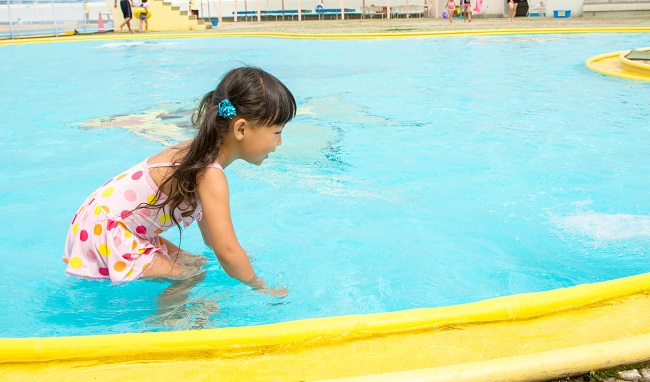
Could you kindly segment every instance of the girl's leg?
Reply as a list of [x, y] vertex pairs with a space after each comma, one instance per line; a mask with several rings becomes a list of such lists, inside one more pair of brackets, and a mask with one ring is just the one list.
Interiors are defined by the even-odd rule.
[[148, 19], [145, 18], [144, 23], [145, 21], [145, 32], [148, 32]]
[[144, 279], [151, 279], [160, 278], [172, 280], [180, 280], [191, 277], [197, 273], [198, 269], [192, 269], [177, 262], [162, 254], [156, 254], [153, 261], [151, 262], [149, 267], [143, 272], [141, 278]]
[[207, 259], [203, 256], [193, 254], [189, 252], [183, 250], [168, 240], [161, 237], [160, 238], [166, 247], [169, 255], [172, 260], [180, 263], [184, 265], [198, 266], [201, 267], [207, 263]]

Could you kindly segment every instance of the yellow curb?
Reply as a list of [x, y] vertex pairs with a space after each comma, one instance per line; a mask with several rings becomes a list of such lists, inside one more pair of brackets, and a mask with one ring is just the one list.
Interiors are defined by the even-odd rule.
[[524, 35], [539, 34], [595, 33], [637, 33], [650, 32], [650, 27], [606, 27], [602, 28], [555, 28], [533, 29], [503, 29], [452, 31], [436, 31], [393, 33], [295, 33], [269, 32], [227, 32], [213, 31], [186, 33], [188, 32], [139, 35], [116, 33], [109, 33], [93, 35], [77, 35], [60, 38], [43, 38], [12, 40], [0, 40], [0, 45], [60, 42], [117, 40], [124, 39], [156, 39], [179, 38], [204, 38], [227, 37], [256, 37], [302, 39], [376, 39], [399, 38], [430, 37], [451, 37], [505, 35], [520, 34]]

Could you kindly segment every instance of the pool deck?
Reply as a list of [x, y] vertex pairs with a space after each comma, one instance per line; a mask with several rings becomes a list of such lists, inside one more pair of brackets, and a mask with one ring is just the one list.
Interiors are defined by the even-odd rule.
[[619, 17], [613, 18], [595, 17], [559, 19], [535, 17], [531, 18], [517, 17], [514, 22], [509, 22], [507, 18], [474, 18], [471, 23], [456, 19], [451, 25], [447, 20], [428, 18], [392, 19], [388, 20], [382, 19], [347, 20], [343, 21], [331, 20], [296, 21], [232, 22], [224, 22], [222, 26], [202, 33], [254, 32], [327, 34], [336, 33], [346, 34], [371, 33], [402, 33], [423, 32], [496, 30], [527, 29], [570, 28], [612, 28], [633, 27], [650, 28], [650, 14], [646, 17]]

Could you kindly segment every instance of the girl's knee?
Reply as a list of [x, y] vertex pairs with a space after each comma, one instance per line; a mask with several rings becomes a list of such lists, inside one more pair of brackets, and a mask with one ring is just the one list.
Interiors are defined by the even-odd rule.
[[167, 277], [176, 277], [182, 274], [182, 269], [179, 264], [175, 263], [169, 258], [163, 255], [157, 255], [151, 263], [151, 265], [143, 272], [142, 277], [144, 278]]

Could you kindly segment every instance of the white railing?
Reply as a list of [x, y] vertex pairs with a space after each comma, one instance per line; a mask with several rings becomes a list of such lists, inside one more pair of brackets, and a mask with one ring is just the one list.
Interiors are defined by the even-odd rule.
[[43, 0], [29, 1], [17, 0], [0, 1], [0, 38], [14, 38], [26, 36], [47, 35], [59, 36], [63, 34], [99, 32], [112, 30], [112, 11], [107, 9], [105, 2], [80, 1]]

